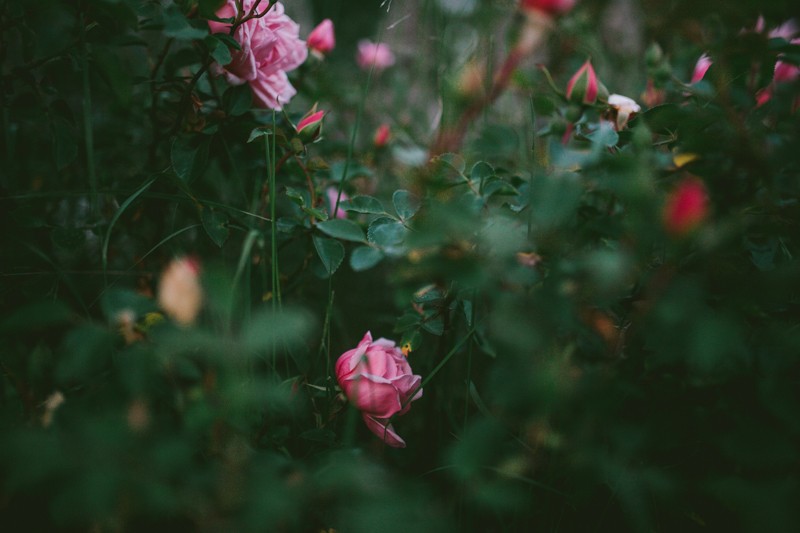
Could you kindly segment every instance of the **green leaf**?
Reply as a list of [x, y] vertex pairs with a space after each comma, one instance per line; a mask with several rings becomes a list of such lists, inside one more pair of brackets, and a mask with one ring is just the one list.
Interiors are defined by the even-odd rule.
[[313, 242], [318, 255], [329, 276], [336, 272], [344, 258], [345, 254], [344, 246], [338, 240], [317, 236], [313, 236]]
[[[233, 86], [229, 87], [223, 94], [222, 99], [222, 106], [226, 113], [231, 116], [239, 116], [249, 111], [252, 107], [252, 92], [248, 84]], [[251, 140], [253, 138], [251, 133]]]
[[209, 236], [218, 247], [222, 247], [228, 238], [230, 231], [228, 226], [229, 220], [227, 214], [204, 205], [201, 211], [201, 218], [203, 226]]
[[420, 205], [418, 199], [407, 190], [397, 190], [393, 195], [393, 205], [399, 217], [403, 220], [407, 220], [413, 217], [419, 209]]
[[214, 16], [216, 12], [225, 2], [224, 0], [198, 0], [198, 6], [199, 12], [202, 17], [207, 18]]
[[218, 39], [215, 35], [207, 35], [203, 40], [209, 51], [210, 56], [214, 59], [214, 61], [220, 65], [228, 65], [232, 60], [232, 56], [227, 44]]
[[350, 212], [354, 212], [368, 214], [386, 214], [382, 203], [374, 197], [363, 195], [352, 197], [349, 201], [341, 202], [340, 209]]
[[241, 339], [245, 347], [254, 351], [271, 349], [275, 344], [282, 349], [290, 345], [295, 345], [304, 342], [311, 331], [313, 319], [305, 310], [286, 308], [279, 312], [264, 311], [257, 313], [247, 326], [242, 331]]
[[434, 158], [433, 162], [441, 162], [445, 164], [453, 169], [460, 174], [463, 174], [466, 167], [464, 159], [461, 155], [453, 153], [446, 153], [438, 156]]
[[[345, 182], [356, 177], [372, 177], [373, 173], [371, 169], [362, 165], [355, 163], [351, 163], [347, 168], [347, 174], [345, 178]], [[345, 168], [345, 162], [341, 161], [337, 161], [330, 166], [330, 180], [338, 183], [342, 178]]]
[[317, 228], [325, 234], [338, 239], [356, 242], [365, 242], [364, 232], [360, 226], [353, 221], [345, 219], [333, 219], [317, 224]]
[[56, 380], [60, 382], [71, 382], [83, 380], [98, 373], [110, 362], [111, 355], [114, 348], [115, 335], [108, 329], [94, 325], [86, 325], [71, 331], [65, 339], [55, 371]]
[[614, 129], [611, 123], [607, 121], [601, 121], [600, 126], [589, 133], [585, 135], [589, 140], [603, 148], [616, 146], [619, 141], [619, 134]]
[[403, 241], [407, 231], [402, 223], [387, 217], [383, 217], [373, 221], [368, 230], [368, 238], [369, 242], [383, 248], [388, 248], [400, 245]]
[[181, 40], [203, 39], [208, 34], [208, 30], [196, 28], [192, 26], [176, 4], [170, 4], [163, 10], [164, 32], [166, 36]]
[[177, 137], [173, 143], [171, 150], [171, 161], [174, 172], [185, 182], [189, 182], [201, 175], [205, 169], [209, 148], [209, 140], [205, 136], [198, 135], [187, 137]]
[[264, 127], [257, 127], [252, 130], [249, 137], [247, 141], [249, 143], [260, 137], [265, 136], [271, 135], [274, 133], [270, 128], [269, 130]]
[[0, 323], [0, 332], [7, 333], [22, 333], [35, 330], [48, 328], [68, 322], [71, 318], [71, 313], [69, 309], [63, 302], [56, 300], [48, 300], [30, 303], [22, 307], [17, 309], [9, 316], [3, 319]]
[[483, 194], [483, 188], [487, 179], [494, 175], [495, 172], [493, 167], [489, 164], [479, 160], [472, 168], [470, 174], [470, 180], [479, 185], [480, 190]]
[[384, 255], [379, 249], [369, 246], [360, 246], [353, 250], [350, 257], [350, 265], [353, 270], [358, 272], [367, 270], [371, 268], [381, 261], [384, 257]]

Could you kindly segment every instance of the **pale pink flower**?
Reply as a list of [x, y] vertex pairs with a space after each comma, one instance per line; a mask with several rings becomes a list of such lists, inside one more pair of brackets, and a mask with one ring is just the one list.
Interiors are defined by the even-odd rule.
[[[241, 50], [231, 50], [233, 60], [227, 65], [212, 64], [211, 71], [216, 75], [224, 75], [228, 82], [234, 85], [249, 84], [254, 94], [257, 105], [277, 110], [290, 101], [297, 92], [288, 80], [287, 72], [299, 67], [307, 58], [307, 49], [304, 41], [299, 38], [299, 26], [285, 14], [283, 5], [277, 1], [266, 15], [251, 19], [236, 28], [233, 37], [241, 46]], [[233, 18], [237, 16], [236, 0], [228, 0], [215, 14], [220, 18]], [[209, 21], [210, 30], [215, 33], [228, 33], [231, 24]], [[245, 14], [249, 13], [256, 0], [243, 0]], [[261, 2], [257, 10], [265, 10], [269, 2]]]
[[200, 265], [196, 258], [184, 257], [172, 260], [163, 273], [160, 280], [158, 292], [158, 303], [163, 310], [178, 323], [185, 326], [193, 323], [201, 308], [203, 299], [203, 292], [199, 281]]
[[614, 125], [617, 131], [624, 129], [631, 118], [641, 111], [641, 107], [632, 99], [626, 96], [615, 94], [611, 94], [608, 98], [608, 105], [615, 117]]
[[312, 30], [307, 39], [307, 45], [309, 49], [321, 55], [327, 54], [333, 50], [335, 46], [335, 36], [333, 22], [329, 19], [325, 19]]
[[[347, 215], [345, 211], [341, 209], [341, 202], [349, 201], [349, 197], [344, 191], [339, 198], [339, 194], [338, 187], [331, 186], [326, 189], [326, 194], [328, 202], [329, 208], [328, 212], [331, 213], [331, 217], [340, 219], [347, 218]], [[335, 213], [333, 212], [336, 207], [337, 201], [337, 197], [340, 199], [339, 206]]]
[[410, 408], [411, 402], [422, 397], [421, 376], [414, 375], [406, 358], [393, 341], [381, 338], [373, 342], [371, 333], [367, 332], [357, 347], [342, 354], [336, 362], [335, 371], [338, 383], [351, 403], [360, 410], [367, 427], [387, 444], [393, 447], [405, 447], [405, 441], [398, 435], [389, 421], [392, 416], [405, 414]]
[[357, 61], [358, 65], [364, 70], [374, 69], [376, 71], [381, 71], [391, 66], [395, 63], [395, 57], [388, 45], [384, 43], [374, 43], [368, 40], [361, 40], [358, 44]]
[[709, 56], [704, 53], [698, 59], [694, 68], [690, 83], [691, 84], [697, 83], [702, 80], [710, 67], [712, 66], [713, 62]]

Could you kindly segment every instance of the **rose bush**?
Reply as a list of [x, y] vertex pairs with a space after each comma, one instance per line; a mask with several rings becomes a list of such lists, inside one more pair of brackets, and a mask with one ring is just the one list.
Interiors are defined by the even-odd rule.
[[[289, 81], [287, 72], [296, 69], [306, 60], [308, 52], [304, 41], [299, 38], [299, 26], [285, 14], [283, 5], [277, 1], [265, 15], [247, 19], [237, 27], [233, 36], [241, 46], [241, 50], [232, 50], [232, 60], [228, 65], [211, 64], [211, 71], [217, 75], [222, 75], [233, 85], [249, 84], [253, 92], [257, 104], [263, 107], [279, 110], [297, 93]], [[255, 0], [243, 0], [244, 13], [237, 13], [236, 0], [229, 0], [215, 13], [218, 18], [233, 18], [237, 20], [249, 14], [255, 4]], [[213, 33], [229, 33], [230, 24], [209, 20], [209, 27]]]
[[376, 435], [389, 445], [395, 447], [405, 447], [405, 441], [397, 434], [389, 420], [392, 416], [405, 414], [410, 408], [411, 402], [421, 397], [423, 392], [420, 386], [422, 376], [414, 375], [406, 358], [393, 341], [381, 338], [373, 342], [371, 333], [367, 332], [356, 348], [349, 350], [340, 356], [336, 363], [335, 372], [338, 383], [351, 403], [359, 409], [368, 428]]

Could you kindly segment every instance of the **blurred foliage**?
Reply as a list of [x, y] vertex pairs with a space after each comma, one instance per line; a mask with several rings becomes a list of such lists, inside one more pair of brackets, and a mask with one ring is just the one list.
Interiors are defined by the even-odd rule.
[[[435, 0], [412, 2], [296, 2], [287, 7], [313, 23], [330, 16], [337, 30], [337, 50], [326, 60], [312, 58], [290, 76], [299, 94], [282, 112], [254, 108], [250, 89], [207, 74], [211, 62], [227, 62], [236, 45], [228, 35], [209, 35], [207, 20], [221, 2], [188, 0], [4, 0], [0, 2], [0, 107], [3, 126], [0, 186], [0, 529], [6, 531], [117, 531], [146, 529], [251, 531], [795, 531], [800, 529], [800, 262], [799, 80], [772, 82], [776, 61], [800, 65], [800, 46], [767, 33], [793, 15], [794, 2], [584, 2], [556, 23], [541, 55], [547, 70], [523, 61], [502, 97], [475, 115], [459, 153], [429, 153], [429, 146], [481, 98], [524, 22], [513, 1]], [[339, 354], [354, 347], [365, 331], [396, 340], [425, 381], [424, 396], [393, 422], [409, 447], [391, 450], [370, 433], [340, 393], [332, 369]], [[174, 256], [198, 257], [205, 303], [194, 325], [181, 326], [158, 307], [159, 275]], [[574, 107], [558, 93], [589, 54], [611, 92], [625, 92], [643, 106], [618, 132], [609, 105]], [[681, 235], [664, 225], [669, 198], [689, 176], [702, 181], [709, 197], [704, 219]], [[646, 47], [624, 65], [600, 19], [619, 16], [625, 6]], [[361, 38], [392, 41], [399, 63], [384, 73], [361, 72], [352, 57]], [[293, 127], [316, 101], [327, 112], [323, 137], [303, 143]], [[694, 62], [705, 51], [714, 61], [703, 80], [689, 85]], [[382, 122], [392, 126], [389, 146], [373, 146], [372, 134]], [[479, 84], [471, 85], [463, 72], [477, 65]]]

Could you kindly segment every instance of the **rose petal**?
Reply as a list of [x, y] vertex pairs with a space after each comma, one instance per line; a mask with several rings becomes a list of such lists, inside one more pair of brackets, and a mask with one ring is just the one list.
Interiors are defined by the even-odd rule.
[[388, 418], [400, 411], [401, 407], [400, 397], [396, 388], [390, 383], [384, 383], [370, 379], [370, 376], [358, 375], [342, 384], [348, 399], [360, 410], [380, 418]]
[[405, 448], [407, 443], [398, 435], [391, 424], [386, 424], [387, 420], [380, 420], [363, 412], [362, 416], [367, 427], [387, 445], [397, 448]]

